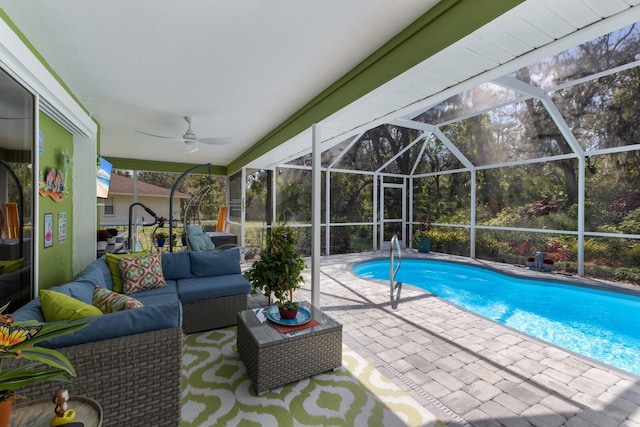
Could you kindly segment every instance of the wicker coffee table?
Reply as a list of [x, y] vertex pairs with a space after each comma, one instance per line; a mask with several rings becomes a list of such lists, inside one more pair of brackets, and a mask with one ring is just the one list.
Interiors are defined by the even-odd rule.
[[261, 394], [273, 388], [327, 371], [340, 368], [342, 364], [342, 325], [337, 322], [309, 303], [304, 302], [299, 305], [307, 309], [318, 323], [317, 325], [283, 334], [277, 330], [269, 320], [260, 319], [252, 309], [238, 312], [237, 333], [237, 347], [241, 358], [246, 367], [256, 393]]

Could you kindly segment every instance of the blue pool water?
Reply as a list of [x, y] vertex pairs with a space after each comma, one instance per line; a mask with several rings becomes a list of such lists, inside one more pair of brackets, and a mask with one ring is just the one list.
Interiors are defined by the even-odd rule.
[[[457, 305], [535, 337], [635, 374], [640, 376], [640, 296], [554, 282], [518, 278], [478, 267], [457, 263], [441, 261], [404, 259], [396, 277], [397, 281], [417, 286]], [[389, 280], [389, 260], [380, 260], [357, 264], [353, 271], [364, 278], [383, 279]]]

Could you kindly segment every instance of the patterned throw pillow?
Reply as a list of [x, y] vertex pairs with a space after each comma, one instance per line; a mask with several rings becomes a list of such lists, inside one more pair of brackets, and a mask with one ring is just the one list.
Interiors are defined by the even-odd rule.
[[128, 295], [146, 290], [167, 286], [162, 271], [161, 253], [155, 253], [148, 256], [144, 256], [132, 258], [123, 258], [119, 260], [119, 264], [123, 280], [123, 292]]
[[110, 313], [129, 309], [138, 308], [143, 306], [141, 302], [134, 298], [114, 292], [100, 286], [96, 286], [93, 293], [92, 304], [100, 309], [104, 313]]
[[106, 260], [110, 271], [113, 284], [113, 291], [120, 293], [124, 292], [123, 291], [123, 283], [121, 271], [119, 265], [119, 260], [122, 258], [128, 258], [148, 255], [148, 251], [141, 251], [143, 252], [132, 253], [118, 254], [106, 253]]

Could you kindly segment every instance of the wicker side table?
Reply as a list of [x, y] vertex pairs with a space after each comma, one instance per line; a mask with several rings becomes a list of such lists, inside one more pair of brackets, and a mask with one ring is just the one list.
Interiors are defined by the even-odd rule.
[[342, 367], [342, 325], [335, 321], [318, 309], [307, 303], [301, 303], [301, 306], [307, 308], [318, 322], [316, 326], [298, 330], [285, 336], [275, 329], [269, 321], [261, 322], [252, 309], [238, 313], [237, 339], [238, 351], [256, 392], [260, 394], [279, 386], [324, 372]]
[[[55, 406], [51, 399], [39, 399], [37, 400], [29, 401], [15, 405], [11, 413], [10, 427], [49, 427], [51, 420], [55, 414], [54, 411]], [[95, 401], [86, 397], [76, 396], [71, 396], [68, 402], [69, 408], [77, 412], [74, 422], [82, 422], [85, 427], [101, 427], [103, 414], [101, 406]]]

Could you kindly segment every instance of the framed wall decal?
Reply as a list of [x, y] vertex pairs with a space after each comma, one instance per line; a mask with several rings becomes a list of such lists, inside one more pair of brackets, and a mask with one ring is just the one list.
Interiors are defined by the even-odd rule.
[[58, 243], [61, 244], [66, 242], [66, 212], [59, 212], [58, 215]]
[[43, 227], [44, 231], [44, 248], [48, 248], [53, 246], [53, 213], [44, 213], [44, 225]]

